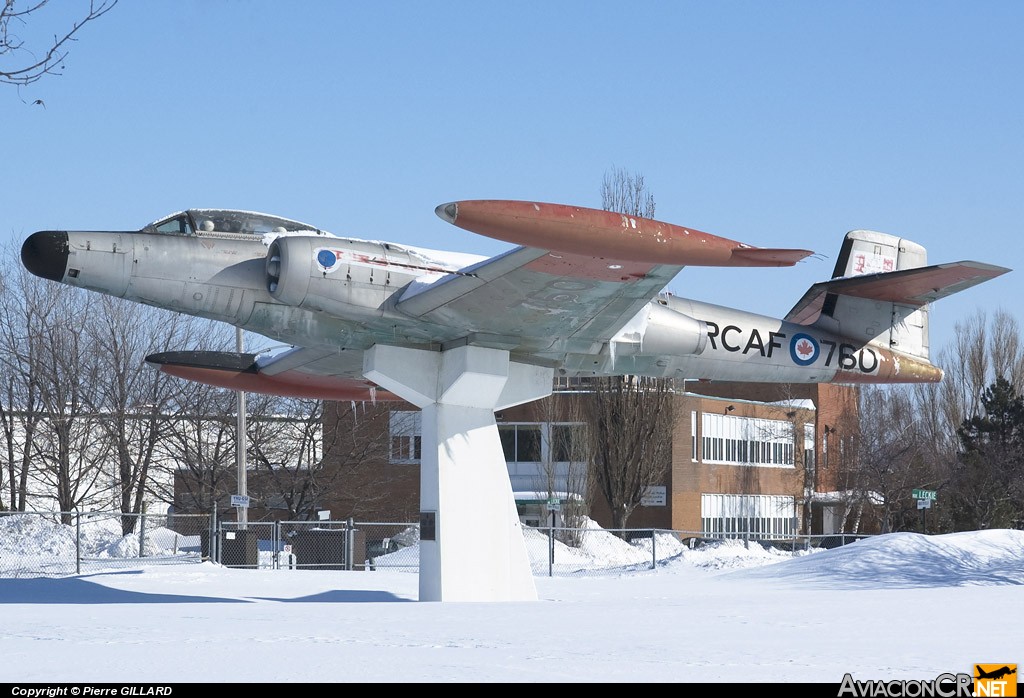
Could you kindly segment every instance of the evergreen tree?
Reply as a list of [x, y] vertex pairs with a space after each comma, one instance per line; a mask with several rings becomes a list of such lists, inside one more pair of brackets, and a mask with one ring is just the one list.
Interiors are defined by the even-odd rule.
[[1000, 376], [993, 384], [986, 388], [981, 399], [982, 412], [965, 419], [957, 432], [962, 448], [958, 464], [949, 483], [951, 505], [955, 526], [959, 530], [1020, 527], [1024, 520], [1024, 398], [1018, 394], [1013, 384]]

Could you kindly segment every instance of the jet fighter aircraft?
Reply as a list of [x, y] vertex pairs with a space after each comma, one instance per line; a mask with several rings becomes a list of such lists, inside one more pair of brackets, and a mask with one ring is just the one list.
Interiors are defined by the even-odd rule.
[[286, 351], [263, 355], [193, 350], [155, 354], [146, 359], [172, 375], [231, 389], [288, 396], [343, 400], [398, 399], [363, 376], [363, 353], [378, 344], [438, 351], [465, 345], [505, 350], [514, 362], [551, 368], [557, 377], [636, 375], [689, 379], [805, 383], [906, 383], [939, 381], [943, 372], [929, 361], [928, 304], [1010, 270], [970, 260], [928, 266], [923, 246], [889, 234], [856, 229], [844, 237], [832, 279], [813, 285], [785, 317], [779, 319], [666, 294], [663, 289], [686, 266], [748, 267], [791, 266], [813, 253], [809, 250], [760, 248], [690, 228], [613, 212], [550, 203], [471, 199], [437, 206], [436, 215], [456, 226], [518, 246], [491, 258], [332, 235], [312, 225], [266, 214], [233, 210], [190, 209], [129, 232], [39, 231], [28, 237], [22, 248], [23, 265], [38, 276], [82, 288], [227, 323], [292, 346]]

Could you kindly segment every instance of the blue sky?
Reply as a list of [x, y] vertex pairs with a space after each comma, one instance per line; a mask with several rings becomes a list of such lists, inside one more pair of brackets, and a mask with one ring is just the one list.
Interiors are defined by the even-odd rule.
[[[1016, 2], [557, 2], [308, 2], [123, 0], [109, 14], [85, 28], [73, 46], [63, 74], [21, 89], [0, 85], [0, 116], [7, 135], [0, 177], [0, 232], [15, 241], [38, 229], [135, 229], [165, 214], [193, 206], [253, 209], [302, 220], [339, 234], [387, 240], [492, 255], [509, 246], [449, 226], [432, 213], [441, 202], [477, 198], [525, 199], [599, 207], [601, 178], [613, 166], [642, 174], [656, 200], [656, 218], [764, 246], [811, 248], [825, 256], [790, 269], [742, 270], [684, 269], [670, 289], [681, 295], [778, 316], [785, 314], [811, 283], [829, 278], [843, 233], [859, 227], [903, 235], [927, 247], [931, 263], [970, 259], [1022, 268], [1019, 237], [1024, 222], [1024, 92], [1024, 4]], [[931, 318], [934, 351], [950, 343], [956, 319], [1001, 307], [1014, 314], [1024, 283], [1019, 270], [936, 304]], [[45, 19], [56, 23], [77, 4], [65, 1]]]

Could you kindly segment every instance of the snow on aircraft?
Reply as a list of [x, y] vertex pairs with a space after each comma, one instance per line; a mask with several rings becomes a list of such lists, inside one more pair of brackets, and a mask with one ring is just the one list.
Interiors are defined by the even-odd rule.
[[832, 279], [813, 285], [785, 317], [779, 319], [666, 294], [663, 289], [686, 266], [746, 267], [791, 266], [813, 253], [809, 250], [760, 248], [689, 228], [629, 215], [558, 204], [494, 200], [470, 200], [438, 205], [436, 215], [456, 226], [518, 246], [491, 258], [332, 235], [311, 225], [262, 213], [192, 208], [130, 232], [39, 231], [26, 238], [21, 253], [25, 268], [43, 278], [183, 313], [222, 321], [291, 346], [286, 352], [259, 354], [192, 350], [155, 354], [146, 359], [171, 375], [237, 390], [297, 397], [343, 400], [386, 400], [398, 397], [365, 378], [363, 354], [376, 344], [433, 350], [470, 346], [506, 350], [512, 362], [550, 368], [557, 377], [636, 375], [689, 379], [805, 383], [906, 383], [939, 381], [943, 372], [929, 361], [928, 308], [931, 302], [1005, 273], [1006, 268], [969, 260], [928, 266], [924, 247], [893, 235], [859, 229], [845, 235]]

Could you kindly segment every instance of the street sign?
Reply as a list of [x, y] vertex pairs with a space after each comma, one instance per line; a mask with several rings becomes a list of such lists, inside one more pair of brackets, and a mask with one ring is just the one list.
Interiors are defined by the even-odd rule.
[[561, 500], [557, 497], [550, 497], [547, 502], [547, 510], [553, 512], [561, 510]]
[[912, 494], [913, 498], [920, 500], [937, 500], [937, 495], [936, 491], [927, 490], [921, 489], [913, 489]]
[[250, 505], [250, 498], [245, 495], [239, 495], [231, 495], [231, 506], [239, 508], [248, 508]]
[[930, 499], [917, 499], [917, 509], [926, 509], [931, 508], [931, 504], [932, 500]]

